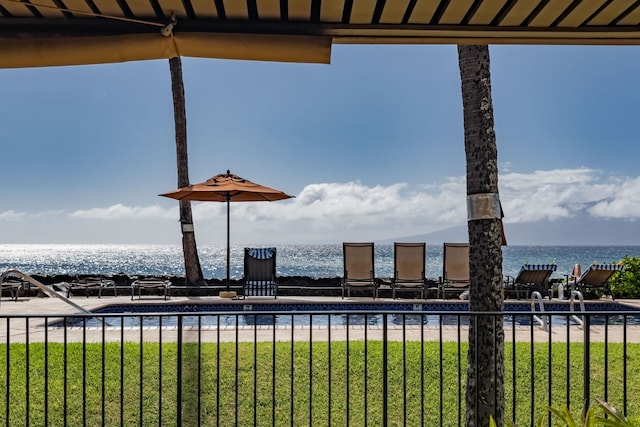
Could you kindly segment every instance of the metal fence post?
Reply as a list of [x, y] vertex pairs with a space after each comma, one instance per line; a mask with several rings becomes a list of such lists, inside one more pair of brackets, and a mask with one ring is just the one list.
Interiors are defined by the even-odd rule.
[[583, 400], [586, 406], [590, 400], [590, 326], [591, 320], [590, 316], [585, 314], [584, 319], [583, 331], [584, 333], [584, 360], [583, 367], [584, 387], [584, 391]]

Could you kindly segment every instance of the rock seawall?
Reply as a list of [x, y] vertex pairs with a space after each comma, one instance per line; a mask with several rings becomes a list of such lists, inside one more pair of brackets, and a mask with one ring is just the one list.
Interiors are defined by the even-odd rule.
[[[205, 279], [206, 286], [185, 286], [185, 276], [153, 276], [141, 275], [131, 276], [124, 274], [117, 274], [100, 277], [113, 281], [118, 289], [118, 294], [126, 294], [126, 290], [130, 289], [130, 284], [137, 279], [154, 277], [172, 281], [172, 295], [179, 296], [217, 296], [221, 290], [227, 290], [226, 281], [222, 279]], [[278, 278], [278, 295], [285, 296], [341, 296], [341, 277], [314, 278], [303, 276], [283, 276]], [[73, 282], [79, 278], [97, 277], [93, 275], [36, 275], [30, 276], [46, 285], [53, 285]], [[242, 281], [238, 279], [231, 279], [229, 286], [230, 290], [241, 291], [242, 287]], [[383, 285], [379, 291], [380, 297], [391, 298], [391, 291], [388, 285]], [[354, 290], [352, 296], [371, 296], [371, 291], [360, 291]], [[402, 298], [417, 296], [418, 293], [405, 293]], [[437, 287], [437, 282], [429, 281], [429, 288]], [[33, 288], [27, 292], [37, 295], [37, 289]], [[103, 289], [103, 295], [108, 295], [108, 289]], [[91, 294], [95, 292], [97, 296], [97, 290], [87, 290]], [[435, 298], [435, 291], [428, 296]]]

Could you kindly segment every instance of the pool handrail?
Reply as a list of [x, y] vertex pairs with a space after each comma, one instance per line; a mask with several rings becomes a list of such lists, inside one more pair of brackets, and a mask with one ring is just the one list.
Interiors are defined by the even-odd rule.
[[[531, 311], [535, 313], [535, 305], [537, 301], [541, 313], [544, 313], [544, 305], [542, 296], [539, 291], [533, 291], [531, 295]], [[533, 315], [533, 319], [539, 323], [542, 327], [544, 331], [548, 331], [548, 321], [542, 320], [539, 316]]]
[[[575, 297], [578, 297], [580, 308], [580, 312], [585, 312], [585, 306], [583, 296], [581, 292], [577, 290], [573, 290], [570, 295], [569, 306], [571, 312], [574, 312]], [[577, 322], [580, 327], [582, 327], [584, 323], [582, 319], [575, 315], [570, 316]]]
[[43, 284], [37, 280], [15, 269], [11, 269], [6, 271], [0, 275], [0, 282], [4, 281], [7, 276], [12, 275], [18, 276], [22, 280], [26, 281], [41, 290], [49, 296], [58, 298], [62, 300], [76, 309], [82, 312], [87, 313], [91, 313], [88, 310], [73, 302], [69, 299], [60, 294], [51, 288]]

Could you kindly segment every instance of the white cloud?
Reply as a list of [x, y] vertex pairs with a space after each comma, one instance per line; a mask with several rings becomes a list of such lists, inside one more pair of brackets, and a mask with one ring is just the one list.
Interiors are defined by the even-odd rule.
[[25, 214], [21, 212], [17, 212], [13, 210], [9, 210], [9, 211], [0, 212], [0, 221], [15, 221], [21, 219]]
[[583, 168], [575, 169], [561, 169], [545, 171], [536, 171], [530, 174], [508, 173], [500, 176], [500, 188], [501, 198], [505, 215], [505, 222], [513, 223], [532, 222], [543, 220], [553, 220], [572, 217], [596, 203], [616, 196], [616, 185], [610, 182], [600, 182], [599, 172], [591, 169]]
[[147, 219], [154, 218], [177, 219], [177, 208], [171, 209], [165, 209], [157, 205], [145, 207], [129, 207], [121, 204], [117, 204], [106, 208], [94, 208], [86, 210], [79, 210], [69, 213], [72, 218], [85, 219], [116, 220], [131, 219]]
[[446, 222], [455, 221], [466, 214], [464, 204], [459, 201], [464, 199], [464, 184], [458, 179], [449, 179], [442, 186], [414, 189], [403, 183], [394, 184], [389, 186], [380, 186], [368, 187], [358, 182], [313, 184], [306, 187], [282, 215], [287, 219], [306, 220], [312, 221], [315, 226], [320, 228], [349, 227], [367, 227], [384, 225], [391, 226], [418, 224], [426, 222]]
[[[367, 186], [359, 182], [308, 184], [295, 198], [277, 202], [231, 203], [232, 240], [236, 243], [247, 242], [340, 241], [360, 239], [373, 240], [421, 234], [466, 224], [466, 199], [465, 176], [446, 178], [443, 182], [414, 186], [403, 183], [388, 185]], [[623, 218], [634, 220], [640, 216], [640, 178], [603, 177], [599, 171], [585, 168], [538, 171], [529, 174], [509, 173], [501, 174], [499, 184], [506, 222], [511, 223], [546, 221], [588, 215], [600, 218]], [[74, 221], [82, 220], [83, 227], [96, 235], [105, 236], [130, 233], [132, 239], [141, 243], [156, 239], [175, 241], [179, 235], [177, 203], [166, 202], [166, 206], [133, 207], [117, 204], [109, 207], [80, 210], [68, 213], [50, 212], [28, 214], [12, 211], [0, 212], [0, 220], [13, 220], [27, 223], [29, 218], [38, 219], [38, 224], [46, 223], [43, 219]], [[227, 215], [225, 203], [196, 202], [191, 205], [199, 241], [220, 243], [225, 240]]]
[[610, 190], [611, 196], [598, 202], [587, 211], [595, 217], [614, 218], [626, 218], [632, 220], [640, 218], [640, 177], [634, 179], [618, 180], [610, 185]]

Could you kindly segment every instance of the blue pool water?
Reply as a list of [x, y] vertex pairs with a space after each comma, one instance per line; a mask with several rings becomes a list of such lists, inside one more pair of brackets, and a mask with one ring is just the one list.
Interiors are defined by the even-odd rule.
[[[398, 303], [324, 303], [320, 304], [288, 303], [250, 303], [238, 302], [219, 304], [161, 304], [111, 305], [92, 312], [104, 316], [110, 326], [121, 327], [176, 327], [180, 321], [184, 327], [223, 328], [261, 325], [270, 326], [311, 326], [315, 327], [340, 326], [382, 326], [386, 314], [388, 325], [468, 325], [468, 304], [461, 302]], [[630, 325], [640, 325], [640, 309], [616, 302], [585, 302], [585, 311], [600, 313], [590, 319], [592, 324], [622, 324], [625, 320]], [[531, 314], [531, 304], [527, 302], [507, 302], [505, 306], [504, 326], [515, 325], [519, 326], [528, 325], [535, 321]], [[572, 315], [569, 302], [546, 301], [544, 305], [545, 314], [552, 313], [552, 325], [578, 324]], [[102, 317], [85, 318], [71, 317], [66, 320], [68, 326], [82, 326], [85, 321], [87, 327], [98, 327], [102, 325]], [[536, 307], [537, 315], [541, 316], [540, 309]], [[55, 326], [63, 326], [59, 321]], [[575, 310], [580, 310], [576, 303]]]

